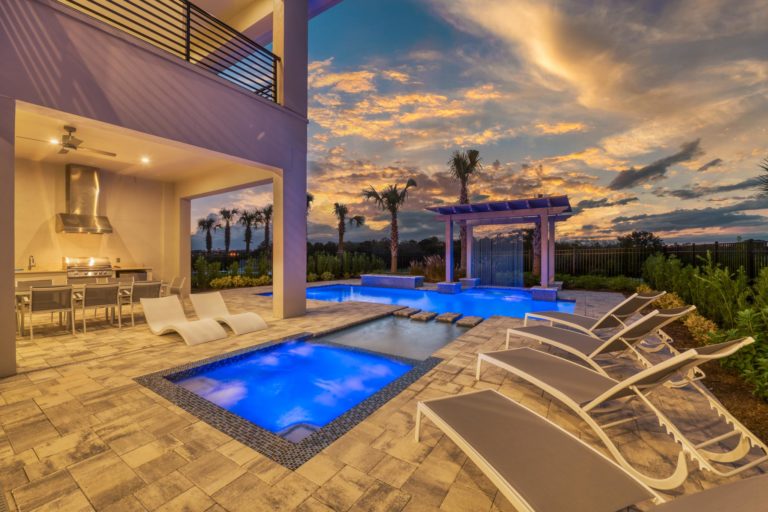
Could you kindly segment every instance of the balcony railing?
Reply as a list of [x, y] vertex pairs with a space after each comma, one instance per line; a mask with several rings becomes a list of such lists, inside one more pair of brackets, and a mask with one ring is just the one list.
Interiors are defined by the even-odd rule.
[[272, 101], [277, 101], [277, 63], [279, 58], [268, 50], [203, 10], [186, 0], [58, 0], [63, 3], [181, 58], [194, 65], [205, 69], [235, 84]]

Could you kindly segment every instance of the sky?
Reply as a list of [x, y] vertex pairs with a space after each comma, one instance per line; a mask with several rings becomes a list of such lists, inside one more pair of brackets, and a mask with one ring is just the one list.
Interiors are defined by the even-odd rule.
[[[631, 2], [591, 0], [345, 0], [310, 22], [308, 187], [316, 199], [307, 223], [311, 241], [336, 240], [333, 202], [347, 203], [351, 214], [366, 216], [366, 226], [347, 229], [347, 241], [388, 237], [388, 216], [361, 198], [361, 189], [416, 180], [417, 184], [400, 215], [401, 239], [418, 239], [443, 233], [426, 206], [458, 203], [458, 183], [449, 177], [447, 163], [453, 150], [478, 148], [484, 164], [481, 173], [470, 182], [470, 200], [476, 202], [532, 197], [538, 194], [568, 194], [576, 214], [558, 227], [559, 238], [608, 240], [637, 229], [652, 231], [669, 241], [722, 241], [768, 237], [768, 201], [756, 186], [760, 163], [768, 156], [768, 0], [674, 0]], [[271, 202], [271, 187], [263, 187], [194, 201], [192, 221], [222, 207], [256, 207]], [[233, 247], [242, 248], [242, 233], [233, 232]], [[195, 235], [192, 247], [203, 248], [202, 236]], [[219, 232], [214, 245], [223, 246]]]

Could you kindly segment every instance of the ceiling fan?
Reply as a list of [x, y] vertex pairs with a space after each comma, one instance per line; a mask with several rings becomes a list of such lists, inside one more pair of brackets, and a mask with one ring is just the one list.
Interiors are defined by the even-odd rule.
[[88, 147], [82, 146], [83, 141], [77, 138], [73, 135], [76, 131], [76, 128], [72, 126], [63, 126], [65, 134], [62, 134], [60, 143], [53, 140], [48, 141], [29, 137], [18, 136], [18, 138], [49, 144], [52, 144], [60, 146], [59, 154], [66, 154], [70, 151], [85, 151], [111, 157], [117, 157], [116, 153]]

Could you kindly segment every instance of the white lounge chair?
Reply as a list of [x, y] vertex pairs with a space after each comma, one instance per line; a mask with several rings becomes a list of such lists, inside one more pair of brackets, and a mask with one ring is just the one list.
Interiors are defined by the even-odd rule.
[[141, 298], [140, 300], [147, 323], [152, 333], [162, 335], [172, 332], [178, 333], [188, 345], [195, 345], [227, 337], [227, 332], [213, 319], [204, 319], [193, 321], [188, 320], [177, 295], [157, 298]]
[[654, 512], [755, 512], [764, 510], [768, 499], [768, 475], [745, 479], [697, 493], [677, 498], [665, 503], [663, 498], [627, 471], [584, 442], [547, 419], [493, 390], [483, 390], [460, 395], [418, 402], [415, 434], [418, 442], [422, 423], [422, 416], [429, 419], [471, 459], [518, 511], [525, 512], [609, 512], [650, 501], [659, 504], [648, 509]]
[[624, 327], [628, 319], [667, 293], [663, 291], [655, 294], [649, 295], [636, 293], [630, 296], [610, 310], [600, 318], [595, 318], [569, 313], [557, 311], [530, 312], [525, 314], [524, 325], [528, 325], [528, 320], [538, 320], [547, 321], [554, 326], [566, 327], [589, 334], [594, 334], [595, 330], [618, 328]]
[[[476, 378], [480, 378], [482, 363], [490, 364], [503, 369], [544, 391], [579, 416], [593, 431], [620, 465], [646, 484], [657, 489], [672, 489], [682, 484], [688, 473], [686, 456], [700, 468], [724, 477], [728, 477], [768, 461], [768, 447], [742, 424], [706, 390], [698, 382], [697, 367], [705, 362], [726, 357], [755, 341], [750, 337], [688, 350], [620, 381], [609, 377], [578, 364], [557, 356], [529, 348], [523, 348], [478, 354]], [[634, 414], [616, 421], [600, 422], [594, 417], [620, 411], [631, 412], [626, 403], [635, 398], [673, 438], [681, 447], [676, 469], [671, 476], [663, 478], [652, 477], [639, 472], [627, 461], [607, 434], [606, 429], [634, 421], [639, 417]], [[723, 418], [729, 430], [725, 433], [699, 442], [692, 441], [689, 436], [703, 437], [701, 432], [685, 433], [649, 399], [652, 392], [661, 386], [681, 387], [683, 382], [699, 393], [718, 416]], [[735, 468], [735, 463], [744, 460], [754, 446], [763, 453], [758, 457]], [[728, 444], [727, 448], [712, 450], [722, 442]], [[727, 464], [724, 470], [719, 464]]]
[[558, 327], [542, 325], [528, 326], [507, 329], [506, 348], [509, 348], [511, 336], [519, 336], [552, 346], [578, 358], [600, 373], [606, 374], [604, 369], [598, 363], [598, 358], [618, 352], [634, 356], [645, 368], [653, 365], [639, 352], [657, 352], [666, 347], [673, 355], [678, 353], [665, 336], [658, 336], [659, 343], [652, 344], [648, 338], [661, 330], [661, 328], [695, 310], [695, 305], [678, 308], [653, 311], [621, 329], [607, 339], [601, 338], [593, 334], [588, 334]]
[[257, 313], [249, 312], [230, 314], [228, 309], [221, 294], [217, 292], [212, 293], [198, 294], [189, 295], [192, 303], [198, 318], [205, 319], [210, 319], [228, 325], [236, 335], [262, 330], [268, 327], [267, 323]]

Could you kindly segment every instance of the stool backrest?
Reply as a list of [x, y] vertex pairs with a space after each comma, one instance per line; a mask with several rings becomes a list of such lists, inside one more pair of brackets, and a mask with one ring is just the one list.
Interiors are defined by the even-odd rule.
[[72, 306], [72, 286], [48, 286], [46, 287], [34, 287], [30, 288], [30, 311], [35, 312], [60, 311], [71, 310]]
[[52, 286], [53, 284], [52, 279], [41, 279], [39, 280], [31, 280], [17, 281], [16, 288], [20, 291], [28, 291], [32, 287], [39, 287]]
[[159, 298], [160, 296], [162, 283], [158, 281], [139, 281], [141, 282], [134, 281], [132, 288], [132, 302], [139, 302], [141, 298]]
[[118, 305], [119, 299], [119, 284], [89, 284], [85, 286], [83, 294], [83, 307], [113, 306]]

